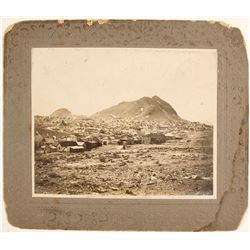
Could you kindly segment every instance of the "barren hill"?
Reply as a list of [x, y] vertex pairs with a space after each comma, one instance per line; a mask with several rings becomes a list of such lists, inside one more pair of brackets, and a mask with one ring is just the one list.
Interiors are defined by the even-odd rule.
[[55, 118], [59, 118], [63, 119], [67, 118], [71, 118], [75, 120], [86, 120], [91, 119], [88, 116], [84, 115], [76, 115], [69, 111], [69, 110], [65, 108], [61, 108], [53, 112], [50, 116], [50, 117]]
[[155, 120], [163, 120], [172, 121], [180, 119], [177, 113], [170, 104], [169, 104], [157, 96], [153, 96], [152, 98], [148, 97], [143, 97], [137, 100], [129, 102], [122, 102], [117, 105], [113, 106], [109, 108], [96, 113], [91, 117], [97, 119], [122, 118], [132, 118], [136, 119]]
[[63, 118], [70, 117], [74, 116], [72, 114], [68, 109], [65, 108], [61, 108], [55, 111], [49, 116], [54, 117]]

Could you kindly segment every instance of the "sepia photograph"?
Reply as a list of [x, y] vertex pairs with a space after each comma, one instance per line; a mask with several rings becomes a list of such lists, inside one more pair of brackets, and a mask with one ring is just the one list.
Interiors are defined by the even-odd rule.
[[248, 202], [248, 63], [244, 37], [239, 28], [216, 21], [200, 20], [59, 20], [30, 20], [18, 22], [9, 27], [4, 39], [4, 199], [7, 219], [10, 225], [25, 229], [123, 231], [220, 231], [236, 230], [244, 217]]
[[[97, 3], [80, 1], [76, 3], [65, 2], [33, 5], [30, 0], [26, 3], [6, 1], [10, 7], [2, 8], [5, 13], [1, 18], [2, 41], [2, 128], [2, 157], [0, 174], [2, 181], [1, 212], [2, 216], [0, 231], [5, 233], [3, 244], [8, 249], [23, 244], [27, 249], [37, 247], [44, 250], [44, 245], [62, 250], [83, 245], [92, 249], [130, 249], [150, 249], [167, 245], [176, 249], [214, 248], [230, 246], [236, 249], [250, 240], [232, 240], [233, 232], [249, 232], [249, 78], [248, 41], [249, 25], [246, 4], [211, 1], [199, 4], [195, 1], [154, 1], [123, 3], [101, 1]], [[37, 238], [19, 236], [15, 239], [8, 237], [5, 232], [47, 233], [48, 237], [42, 241]], [[204, 237], [190, 238], [190, 233], [203, 232]], [[222, 232], [219, 237], [214, 237], [217, 232]], [[213, 237], [207, 239], [207, 234]]]
[[46, 195], [64, 196], [125, 197], [216, 198], [216, 166], [217, 82], [217, 49], [175, 49], [153, 48], [77, 48], [32, 48], [31, 77], [33, 131], [32, 135], [33, 153], [33, 196]]

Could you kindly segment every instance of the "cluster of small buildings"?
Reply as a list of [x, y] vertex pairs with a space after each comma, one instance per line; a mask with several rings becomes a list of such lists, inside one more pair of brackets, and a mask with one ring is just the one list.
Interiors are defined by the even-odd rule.
[[102, 146], [102, 144], [99, 140], [95, 139], [82, 141], [77, 141], [77, 139], [75, 136], [71, 136], [66, 138], [58, 139], [54, 136], [52, 137], [54, 138], [48, 137], [50, 136], [42, 137], [36, 130], [35, 141], [35, 150], [38, 151], [42, 151], [45, 153], [58, 152], [56, 151], [62, 152], [66, 152], [77, 153], [86, 151], [97, 147]]
[[141, 136], [137, 136], [125, 135], [122, 136], [118, 139], [110, 139], [108, 138], [100, 139], [96, 137], [81, 139], [78, 141], [76, 137], [72, 136], [61, 139], [57, 139], [54, 135], [52, 139], [50, 136], [43, 137], [36, 131], [35, 140], [35, 151], [43, 151], [44, 153], [59, 152], [64, 152], [77, 153], [91, 150], [91, 149], [111, 144], [116, 145], [122, 145], [149, 144], [160, 144], [164, 143], [168, 140], [175, 139], [179, 138], [165, 136], [163, 133], [152, 133]]
[[[208, 125], [186, 121], [162, 123], [158, 121], [137, 121], [133, 119], [122, 119], [104, 120], [61, 118], [35, 117], [35, 123], [37, 127], [43, 128], [53, 132], [57, 135], [58, 138], [50, 135], [42, 136], [37, 132], [35, 136], [35, 146], [36, 150], [42, 150], [45, 152], [61, 151], [62, 152], [81, 152], [95, 148], [103, 145], [107, 145], [111, 144], [116, 145], [153, 144], [159, 144], [164, 143], [168, 140], [175, 140], [185, 138], [185, 133], [195, 130], [196, 131], [207, 129]], [[61, 136], [60, 133], [63, 135], [68, 134], [66, 135], [73, 134], [70, 136]]]

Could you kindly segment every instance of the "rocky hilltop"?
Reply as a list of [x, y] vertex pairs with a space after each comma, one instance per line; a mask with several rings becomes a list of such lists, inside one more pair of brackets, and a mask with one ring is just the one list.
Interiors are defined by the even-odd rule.
[[173, 121], [181, 119], [177, 113], [171, 105], [157, 96], [151, 97], [143, 97], [137, 100], [129, 102], [122, 102], [117, 105], [111, 107], [98, 112], [91, 116], [91, 118], [98, 119], [121, 118], [130, 118], [146, 120], [156, 120]]
[[73, 117], [73, 115], [68, 109], [64, 108], [61, 108], [53, 112], [50, 116], [51, 117], [62, 118]]
[[58, 109], [52, 113], [49, 117], [55, 119], [67, 119], [67, 120], [71, 119], [75, 120], [79, 120], [90, 119], [85, 115], [76, 115], [69, 111], [69, 110], [65, 108], [62, 108]]

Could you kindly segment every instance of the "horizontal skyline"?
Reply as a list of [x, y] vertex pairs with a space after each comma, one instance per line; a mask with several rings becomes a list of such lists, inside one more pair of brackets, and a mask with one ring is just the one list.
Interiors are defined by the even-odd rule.
[[66, 108], [76, 115], [90, 115], [124, 101], [133, 101], [145, 96], [151, 97], [156, 95], [170, 104], [176, 111], [181, 118], [193, 121], [204, 122], [210, 124], [215, 124], [216, 118], [217, 66], [217, 55], [216, 50], [173, 49], [135, 48], [36, 48], [32, 50], [32, 109], [34, 115], [48, 115], [60, 108]]

